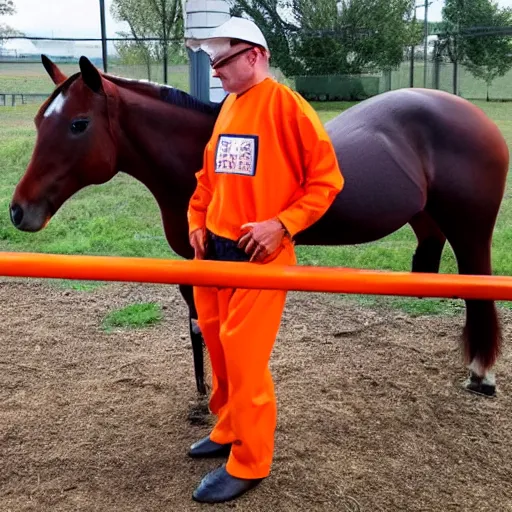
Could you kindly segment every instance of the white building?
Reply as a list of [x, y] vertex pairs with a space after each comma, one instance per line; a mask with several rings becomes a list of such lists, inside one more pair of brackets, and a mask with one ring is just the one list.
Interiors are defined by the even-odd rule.
[[[83, 55], [91, 59], [102, 59], [102, 46], [100, 41], [80, 41], [38, 40], [31, 40], [19, 38], [6, 41], [0, 51], [0, 55], [3, 55], [16, 58], [21, 56], [39, 58], [42, 53], [50, 57], [71, 58], [78, 58]], [[108, 42], [108, 55], [117, 55], [112, 42]]]
[[16, 58], [22, 55], [32, 55], [37, 53], [37, 49], [32, 43], [31, 41], [24, 39], [9, 39], [11, 40], [6, 40], [0, 48], [0, 56], [7, 56], [12, 58]]

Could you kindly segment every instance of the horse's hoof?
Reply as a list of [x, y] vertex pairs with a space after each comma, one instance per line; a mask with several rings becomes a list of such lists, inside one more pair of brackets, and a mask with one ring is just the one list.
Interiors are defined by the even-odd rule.
[[465, 390], [482, 396], [489, 397], [496, 397], [496, 385], [495, 380], [493, 376], [489, 374], [484, 377], [479, 377], [474, 372], [470, 372], [469, 378], [465, 381], [463, 386]]

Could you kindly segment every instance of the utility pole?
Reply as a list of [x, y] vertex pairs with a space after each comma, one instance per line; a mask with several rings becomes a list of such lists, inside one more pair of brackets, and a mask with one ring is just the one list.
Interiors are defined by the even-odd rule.
[[105, 0], [99, 0], [100, 8], [101, 31], [102, 43], [102, 51], [103, 69], [106, 74], [107, 70], [108, 66], [107, 61], [107, 47], [106, 34], [105, 11]]

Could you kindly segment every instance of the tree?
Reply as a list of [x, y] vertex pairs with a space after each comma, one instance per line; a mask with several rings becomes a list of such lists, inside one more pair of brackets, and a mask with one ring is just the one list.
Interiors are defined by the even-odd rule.
[[8, 37], [19, 37], [23, 36], [23, 33], [5, 24], [0, 24], [0, 47], [1, 49]]
[[[181, 0], [112, 0], [111, 13], [116, 20], [126, 22], [130, 28], [131, 36], [136, 40], [123, 42], [116, 46], [122, 58], [130, 60], [138, 58], [147, 65], [150, 74], [151, 62], [162, 59], [164, 63], [164, 82], [167, 83], [167, 65], [169, 61], [169, 54], [174, 55], [182, 53], [181, 57], [184, 58], [184, 53], [182, 41], [184, 36], [184, 24]], [[157, 38], [159, 41], [144, 41], [148, 38]], [[129, 35], [121, 32], [121, 36], [127, 37]]]
[[286, 1], [272, 0], [231, 0], [232, 14], [248, 16], [260, 26], [271, 48], [276, 65], [286, 74], [291, 75], [303, 74], [359, 73], [365, 69], [376, 68], [393, 68], [402, 62], [404, 46], [409, 45], [418, 37], [417, 30], [411, 21], [413, 9], [412, 0], [290, 0]]
[[10, 15], [15, 13], [15, 10], [13, 0], [0, 0], [0, 16], [5, 15]]
[[[512, 11], [508, 8], [501, 9], [491, 0], [447, 0], [443, 12], [443, 33], [442, 48], [446, 51], [451, 61], [463, 63], [475, 77], [483, 79], [487, 86], [487, 101], [489, 97], [488, 91], [491, 84], [497, 77], [505, 75], [512, 67], [512, 43], [508, 36], [495, 35], [491, 32], [512, 25]], [[474, 35], [475, 29], [480, 31], [481, 35]]]
[[147, 78], [151, 81], [151, 66], [153, 59], [152, 55], [154, 43], [143, 40], [154, 35], [155, 22], [148, 9], [144, 9], [142, 5], [144, 3], [137, 0], [114, 0], [111, 6], [111, 13], [115, 20], [127, 22], [131, 33], [121, 32], [117, 34], [122, 37], [134, 37], [135, 41], [126, 41], [116, 42], [115, 46], [120, 56], [122, 62], [129, 65], [133, 64], [144, 63], [147, 69]]
[[403, 48], [417, 42], [418, 38], [417, 25], [412, 22], [413, 4], [410, 0], [340, 0], [339, 7], [338, 23], [340, 27], [347, 27], [347, 36], [344, 41], [345, 45], [353, 57], [353, 61], [347, 70], [352, 73], [358, 73], [365, 69], [389, 69], [397, 66], [403, 61]]
[[250, 18], [260, 27], [271, 50], [272, 60], [283, 73], [288, 76], [300, 73], [303, 66], [295, 55], [295, 47], [297, 43], [300, 27], [296, 20], [292, 19], [294, 15], [288, 0], [227, 0], [231, 8], [231, 15], [243, 17], [244, 15]]
[[[7, 37], [23, 36], [24, 35], [20, 32], [5, 24], [0, 23], [0, 49], [5, 42]], [[0, 16], [7, 15], [11, 15], [15, 13], [15, 8], [12, 0], [0, 0]]]
[[[469, 39], [465, 45], [466, 53], [464, 62], [469, 71], [477, 78], [483, 79], [487, 87], [486, 99], [489, 101], [489, 88], [495, 79], [506, 74], [512, 68], [512, 43], [509, 36], [493, 36], [489, 35], [476, 37]], [[508, 9], [500, 12], [495, 12], [492, 17], [492, 26], [497, 27], [511, 26], [511, 14]], [[494, 10], [498, 11], [497, 6], [492, 5]]]
[[[154, 60], [152, 53], [151, 43], [140, 39], [133, 41], [116, 41], [114, 44], [120, 58], [121, 63], [125, 65], [136, 65], [142, 63], [145, 65], [147, 74], [147, 79], [152, 81], [152, 64]], [[127, 38], [132, 36], [135, 37], [133, 33], [119, 32], [118, 35]]]

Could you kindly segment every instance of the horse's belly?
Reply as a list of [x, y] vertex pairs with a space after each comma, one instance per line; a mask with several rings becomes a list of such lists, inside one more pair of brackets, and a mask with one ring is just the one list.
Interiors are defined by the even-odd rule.
[[355, 203], [342, 203], [342, 197], [340, 193], [339, 198], [320, 220], [300, 234], [296, 238], [297, 243], [303, 245], [347, 245], [365, 243], [381, 239], [397, 230], [408, 222], [412, 215], [403, 215], [390, 207], [378, 208]]
[[392, 233], [408, 223], [413, 216], [424, 208], [426, 201], [426, 182], [420, 159], [416, 153], [399, 141], [394, 145], [387, 140], [383, 143], [378, 137], [358, 137], [344, 137], [342, 144], [334, 138], [333, 142], [345, 181], [344, 187], [330, 208], [320, 220], [297, 237], [297, 243], [311, 245], [341, 245], [363, 243], [380, 239]]

